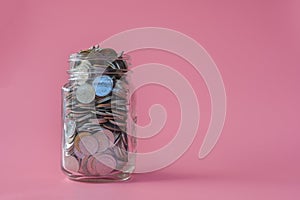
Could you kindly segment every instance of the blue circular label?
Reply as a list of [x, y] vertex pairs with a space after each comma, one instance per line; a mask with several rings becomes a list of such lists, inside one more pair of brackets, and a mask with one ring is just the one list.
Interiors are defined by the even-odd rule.
[[104, 75], [102, 76], [96, 77], [93, 82], [93, 86], [95, 90], [96, 95], [102, 97], [107, 95], [112, 91], [113, 85], [113, 81], [111, 77], [106, 75]]

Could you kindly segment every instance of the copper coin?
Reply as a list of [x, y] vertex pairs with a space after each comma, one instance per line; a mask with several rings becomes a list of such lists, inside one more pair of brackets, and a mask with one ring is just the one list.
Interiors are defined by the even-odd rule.
[[105, 123], [107, 124], [103, 124], [103, 127], [112, 131], [120, 131], [119, 127], [115, 125], [109, 124], [111, 123]]
[[110, 107], [112, 105], [109, 103], [101, 103], [103, 104], [98, 104], [95, 106], [96, 108], [105, 107]]
[[86, 136], [90, 136], [92, 134], [88, 132], [80, 132], [80, 134], [79, 132], [75, 138], [74, 142], [74, 146], [80, 153], [81, 151], [80, 150], [79, 143], [82, 137]]
[[98, 99], [97, 102], [98, 103], [103, 103], [110, 100], [111, 98], [111, 96], [106, 96], [106, 97]]
[[93, 157], [95, 156], [92, 156], [88, 157], [88, 159], [86, 163], [86, 168], [87, 172], [91, 175], [96, 175], [97, 174], [94, 168], [93, 163], [95, 158]]
[[79, 172], [85, 175], [89, 174], [87, 168], [87, 162], [90, 156], [84, 156], [81, 160], [79, 170]]
[[127, 124], [124, 122], [117, 121], [113, 120], [109, 120], [109, 122], [120, 127], [121, 126], [122, 127], [126, 127]]

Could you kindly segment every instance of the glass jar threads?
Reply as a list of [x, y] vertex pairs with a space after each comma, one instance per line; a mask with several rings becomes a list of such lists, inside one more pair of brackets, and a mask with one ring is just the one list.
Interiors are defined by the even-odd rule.
[[113, 49], [106, 48], [102, 49], [97, 45], [91, 48], [71, 55], [69, 60], [70, 68], [68, 71], [69, 77], [69, 82], [62, 87], [62, 122], [63, 126], [62, 131], [62, 169], [69, 178], [74, 180], [96, 182], [104, 182], [124, 180], [129, 179], [134, 169], [135, 163], [134, 153], [136, 146], [134, 123], [136, 119], [134, 111], [134, 98], [131, 94], [130, 75], [130, 70], [128, 70], [129, 56], [122, 53], [118, 55]]

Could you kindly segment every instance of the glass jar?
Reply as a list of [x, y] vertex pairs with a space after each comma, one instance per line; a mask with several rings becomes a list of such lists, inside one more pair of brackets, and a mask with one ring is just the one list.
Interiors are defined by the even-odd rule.
[[62, 170], [70, 179], [75, 180], [93, 182], [105, 182], [126, 180], [130, 179], [132, 173], [135, 167], [135, 160], [134, 153], [136, 150], [136, 144], [134, 123], [136, 122], [134, 97], [131, 93], [129, 62], [129, 56], [122, 53], [119, 55], [112, 49], [102, 49], [98, 46], [71, 55], [69, 60], [70, 68], [68, 71], [69, 77], [69, 82], [62, 87], [62, 164]]

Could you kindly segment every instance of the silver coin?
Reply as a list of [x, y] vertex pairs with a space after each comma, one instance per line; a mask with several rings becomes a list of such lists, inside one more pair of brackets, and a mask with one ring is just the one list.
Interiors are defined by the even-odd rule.
[[91, 129], [91, 127], [90, 127], [85, 124], [83, 125], [82, 126], [77, 128], [78, 131], [82, 132], [86, 131], [90, 131]]
[[95, 92], [93, 87], [89, 84], [86, 83], [82, 85], [77, 88], [76, 93], [76, 97], [79, 102], [86, 104], [91, 103], [95, 98]]
[[91, 130], [96, 131], [102, 131], [105, 129], [99, 125], [97, 125], [93, 127], [92, 126]]
[[94, 166], [94, 168], [97, 174], [102, 175], [106, 175], [110, 173], [115, 169], [117, 164], [116, 160], [113, 156], [106, 154], [102, 154], [101, 152], [94, 155], [95, 161], [93, 162]]
[[121, 120], [126, 121], [127, 117], [126, 115], [121, 115], [116, 113], [112, 113], [112, 115], [115, 121], [116, 120]]
[[92, 155], [96, 153], [99, 147], [99, 142], [98, 144], [97, 138], [96, 138], [92, 136], [86, 136], [82, 137], [79, 143], [79, 147], [81, 151], [84, 155]]
[[125, 99], [114, 99], [111, 101], [111, 105], [113, 106], [117, 106], [122, 105], [120, 106], [125, 106], [129, 104], [127, 100]]
[[75, 133], [76, 125], [75, 121], [72, 120], [68, 120], [65, 124], [65, 133], [67, 138], [73, 137]]
[[88, 79], [89, 78], [89, 74], [88, 72], [90, 67], [91, 69], [91, 63], [89, 61], [85, 60], [84, 60], [77, 66], [75, 67], [77, 68], [72, 69], [71, 72], [74, 72], [74, 77], [77, 83], [80, 85], [84, 84]]
[[70, 156], [72, 153], [74, 148], [74, 144], [72, 141], [71, 143], [65, 142], [65, 148], [64, 146], [66, 153], [68, 153]]
[[101, 49], [100, 52], [105, 58], [108, 58], [106, 59], [112, 62], [117, 59], [118, 55], [115, 51], [116, 50], [114, 50], [110, 48], [103, 48], [105, 49]]
[[127, 111], [128, 110], [126, 105], [114, 104], [110, 107], [113, 109], [116, 109], [122, 111]]
[[79, 163], [75, 157], [71, 156], [65, 156], [63, 162], [64, 168], [69, 171], [73, 172], [77, 172], [79, 169]]
[[80, 64], [82, 66], [87, 66], [85, 67], [90, 68], [92, 66], [90, 62], [91, 61], [86, 60], [82, 60]]
[[126, 99], [127, 95], [125, 91], [121, 89], [115, 87], [112, 91], [113, 97], [114, 98], [119, 98]]
[[113, 120], [109, 120], [109, 122], [120, 127], [125, 127], [127, 125], [126, 122], [118, 121]]
[[106, 150], [110, 145], [110, 143], [109, 139], [104, 133], [99, 131], [100, 132], [98, 132], [94, 134], [93, 133], [93, 138], [94, 136], [97, 140], [99, 145], [98, 147], [98, 150], [96, 151], [101, 152], [102, 152]]
[[84, 115], [76, 120], [78, 122], [82, 122], [91, 118], [92, 117], [94, 116], [91, 114], [87, 114], [89, 115]]
[[78, 65], [74, 65], [70, 70], [73, 72], [77, 72], [75, 71], [79, 72], [82, 67], [86, 68], [90, 68], [92, 66], [90, 62], [87, 60], [81, 60], [80, 64]]
[[86, 114], [90, 112], [87, 110], [76, 110], [74, 109], [69, 112], [73, 114], [78, 114], [78, 115], [82, 114]]

